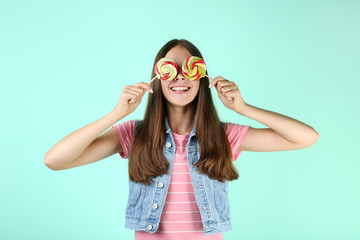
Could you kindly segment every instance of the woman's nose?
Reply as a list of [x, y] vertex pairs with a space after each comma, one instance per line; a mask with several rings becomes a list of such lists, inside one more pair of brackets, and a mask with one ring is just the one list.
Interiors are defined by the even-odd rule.
[[181, 68], [180, 69], [178, 68], [177, 74], [175, 78], [175, 80], [185, 80], [186, 79], [183, 74]]

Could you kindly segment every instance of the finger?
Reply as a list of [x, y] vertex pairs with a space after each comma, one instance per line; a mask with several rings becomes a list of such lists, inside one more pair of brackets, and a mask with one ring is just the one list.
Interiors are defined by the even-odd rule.
[[139, 97], [140, 99], [139, 93], [129, 92], [131, 91], [125, 91], [124, 94], [125, 99], [129, 100], [127, 101], [132, 100], [131, 103], [138, 101]]
[[236, 95], [237, 95], [236, 91], [230, 91], [228, 92], [227, 92], [223, 94], [226, 98], [227, 99], [230, 101], [230, 100], [235, 99]]
[[132, 86], [137, 86], [142, 88], [150, 92], [151, 93], [153, 93], [153, 90], [149, 84], [144, 82], [140, 82]]
[[132, 91], [135, 95], [136, 93], [138, 97], [141, 98], [143, 97], [146, 92], [146, 89], [139, 87], [133, 87], [128, 90]]
[[209, 88], [211, 88], [211, 87], [216, 85], [218, 81], [222, 80], [226, 80], [220, 76], [216, 76], [218, 77], [213, 78], [209, 85]]
[[134, 98], [134, 100], [139, 100], [137, 99], [141, 98], [142, 94], [136, 91], [128, 90], [128, 88], [125, 92], [129, 95], [126, 95], [132, 98]]
[[218, 94], [220, 99], [225, 99], [229, 101], [230, 101], [234, 98], [226, 94], [222, 94], [220, 93]]
[[225, 93], [231, 91], [236, 90], [239, 88], [235, 85], [231, 85], [233, 84], [226, 86], [225, 87], [221, 87], [220, 91], [222, 92], [220, 93]]
[[129, 90], [137, 92], [141, 94], [142, 94], [146, 91], [143, 90], [146, 90], [140, 87], [129, 86], [128, 88], [127, 86], [127, 90]]
[[218, 92], [222, 92], [223, 91], [222, 88], [229, 86], [234, 85], [234, 83], [227, 80], [221, 80], [217, 82], [216, 86], [215, 86], [218, 91]]
[[144, 96], [145, 90], [141, 88], [131, 87], [130, 87], [125, 89], [124, 88], [124, 92], [130, 93], [137, 96], [138, 97], [142, 96], [143, 94]]

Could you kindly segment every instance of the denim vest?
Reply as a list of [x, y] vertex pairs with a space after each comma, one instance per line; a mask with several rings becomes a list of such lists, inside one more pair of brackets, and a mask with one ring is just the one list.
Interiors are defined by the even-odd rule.
[[[172, 172], [175, 154], [175, 147], [172, 131], [166, 117], [165, 126], [165, 139], [163, 149], [164, 155], [170, 164], [169, 169], [169, 173], [153, 178], [153, 181], [147, 186], [141, 183], [133, 182], [129, 180], [129, 195], [126, 209], [125, 228], [152, 233], [156, 232], [158, 228], [162, 211], [164, 206]], [[228, 180], [223, 183], [217, 180], [211, 179], [205, 174], [200, 174], [197, 167], [193, 166], [199, 159], [200, 155], [199, 146], [195, 132], [195, 124], [188, 139], [187, 148], [188, 160], [191, 178], [197, 204], [200, 212], [203, 225], [203, 230], [205, 235], [209, 235], [232, 230], [230, 211], [230, 202], [228, 196]], [[142, 120], [136, 120], [136, 132]]]

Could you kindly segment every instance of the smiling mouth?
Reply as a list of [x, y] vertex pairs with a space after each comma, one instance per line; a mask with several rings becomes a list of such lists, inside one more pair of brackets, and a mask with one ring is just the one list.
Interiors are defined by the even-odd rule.
[[170, 89], [175, 92], [185, 92], [189, 90], [191, 88], [189, 87], [171, 87]]

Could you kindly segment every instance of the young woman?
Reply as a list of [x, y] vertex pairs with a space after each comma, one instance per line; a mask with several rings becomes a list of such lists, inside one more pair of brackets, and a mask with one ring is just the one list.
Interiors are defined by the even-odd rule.
[[[165, 44], [157, 54], [154, 64], [163, 57], [173, 59], [178, 66], [177, 76], [172, 80], [166, 81], [157, 79], [150, 84], [143, 82], [125, 86], [116, 107], [104, 117], [68, 135], [46, 153], [45, 164], [53, 170], [62, 170], [95, 162], [117, 153], [124, 158], [129, 158], [129, 193], [126, 211], [125, 227], [135, 230], [135, 239], [223, 239], [222, 233], [232, 229], [228, 191], [228, 182], [238, 179], [239, 175], [233, 164], [242, 151], [284, 151], [305, 148], [314, 144], [320, 136], [312, 127], [292, 118], [252, 106], [244, 101], [237, 85], [233, 82], [218, 76], [209, 83], [207, 76], [192, 82], [184, 76], [181, 70], [183, 62], [191, 56], [203, 57], [200, 52], [190, 41], [174, 39]], [[213, 103], [210, 89], [215, 87], [219, 98], [225, 106], [242, 115], [260, 122], [270, 128], [255, 128], [245, 125], [220, 121]], [[114, 124], [134, 111], [140, 103], [147, 90], [149, 92], [147, 108], [143, 120], [131, 120], [117, 124]], [[156, 75], [153, 70], [152, 78]]]

